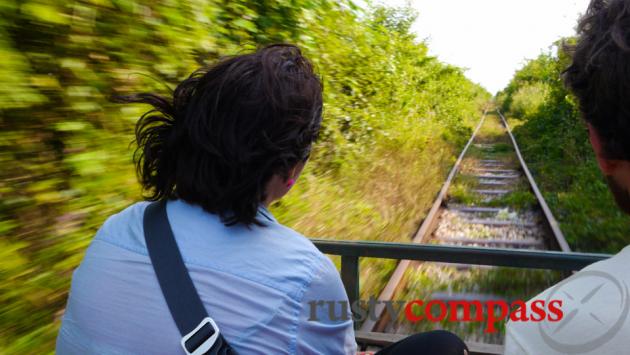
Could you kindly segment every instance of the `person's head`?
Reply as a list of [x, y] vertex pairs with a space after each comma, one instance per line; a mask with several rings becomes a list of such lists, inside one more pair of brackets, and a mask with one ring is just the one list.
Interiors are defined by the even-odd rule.
[[142, 116], [135, 127], [138, 147], [134, 156], [140, 182], [151, 200], [178, 198], [190, 203], [199, 205], [209, 212], [219, 214], [227, 225], [242, 223], [246, 225], [263, 224], [255, 218], [260, 204], [266, 205], [287, 193], [308, 159], [312, 145], [319, 133], [322, 115], [322, 86], [310, 63], [295, 46], [280, 44], [265, 47], [253, 53], [226, 58], [209, 67], [198, 70], [176, 87], [171, 99], [152, 94], [140, 94], [122, 97], [119, 101], [151, 104], [155, 108]]
[[579, 23], [577, 44], [572, 48], [572, 64], [564, 71], [565, 83], [577, 98], [582, 115], [589, 127], [590, 139], [600, 167], [607, 179], [617, 202], [624, 211], [630, 213], [630, 41], [630, 0], [593, 0]]

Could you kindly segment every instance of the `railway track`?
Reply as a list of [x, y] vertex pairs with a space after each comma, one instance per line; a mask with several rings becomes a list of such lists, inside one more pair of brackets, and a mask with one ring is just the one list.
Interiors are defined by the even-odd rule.
[[[413, 243], [496, 248], [571, 251], [522, 156], [517, 143], [503, 115], [498, 111], [491, 114], [484, 114], [474, 132], [455, 163], [430, 210], [413, 239]], [[423, 263], [401, 260], [379, 296], [378, 301], [409, 300], [420, 294], [425, 301], [434, 300], [450, 301], [475, 300], [509, 300], [515, 290], [501, 293], [500, 276], [502, 271], [497, 267], [462, 264]], [[404, 334], [435, 328], [418, 328], [390, 317], [383, 302], [379, 302], [375, 309], [376, 318], [366, 320], [360, 327], [360, 332], [378, 332]], [[499, 353], [503, 337], [501, 332], [488, 334], [461, 322], [450, 329], [467, 340], [487, 346], [497, 346], [492, 351]], [[561, 274], [547, 274], [530, 277], [526, 271], [520, 271], [524, 282], [533, 282], [533, 289], [523, 290], [526, 298], [557, 282]], [[425, 285], [404, 287], [413, 278], [408, 275], [414, 273], [445, 280], [443, 286], [432, 289]], [[485, 275], [492, 275], [500, 283], [492, 287], [496, 292], [489, 292], [476, 284], [456, 281]]]

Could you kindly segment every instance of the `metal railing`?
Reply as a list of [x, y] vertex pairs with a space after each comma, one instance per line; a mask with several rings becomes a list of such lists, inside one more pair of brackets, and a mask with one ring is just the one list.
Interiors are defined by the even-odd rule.
[[376, 242], [368, 241], [352, 241], [312, 239], [313, 243], [322, 253], [341, 256], [341, 277], [346, 291], [351, 304], [359, 299], [359, 258], [364, 257], [434, 262], [499, 266], [534, 269], [542, 269], [572, 271], [580, 269], [595, 262], [610, 258], [608, 254], [585, 253], [550, 251], [467, 247], [421, 244]]

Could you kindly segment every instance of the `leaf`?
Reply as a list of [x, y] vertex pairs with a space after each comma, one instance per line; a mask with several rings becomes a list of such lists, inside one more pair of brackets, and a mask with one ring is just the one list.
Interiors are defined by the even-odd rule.
[[64, 25], [69, 24], [69, 19], [67, 15], [61, 11], [57, 7], [40, 3], [36, 3], [32, 1], [26, 3], [21, 5], [20, 9], [23, 13], [31, 16], [39, 20], [55, 24]]

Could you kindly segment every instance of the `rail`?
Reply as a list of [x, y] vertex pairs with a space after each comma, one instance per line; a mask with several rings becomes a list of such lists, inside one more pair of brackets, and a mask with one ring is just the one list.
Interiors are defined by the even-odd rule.
[[[443, 202], [446, 197], [451, 184], [457, 174], [461, 164], [465, 156], [482, 126], [486, 118], [487, 110], [484, 111], [481, 118], [472, 135], [464, 147], [450, 171], [430, 210], [412, 239], [412, 243], [424, 243], [435, 227]], [[401, 260], [396, 267], [387, 283], [379, 295], [378, 300], [383, 301], [391, 299], [403, 278], [405, 272], [410, 264], [410, 260]], [[363, 323], [361, 327], [361, 331], [368, 332], [374, 331], [378, 322], [370, 318]], [[385, 312], [385, 306], [381, 303], [375, 308], [375, 319], [381, 319]]]
[[[548, 239], [554, 248], [566, 252], [571, 251], [557, 223], [530, 172], [507, 122], [499, 110], [497, 112], [513, 146], [521, 169], [524, 173], [531, 191], [535, 196], [538, 205], [542, 211], [544, 217], [543, 226], [550, 238]], [[487, 116], [488, 110], [484, 110], [481, 118], [472, 135], [458, 157], [447, 177], [431, 208], [411, 242], [418, 244], [425, 243], [433, 232], [438, 222], [438, 218], [443, 207], [450, 185], [459, 171], [463, 160], [481, 128]], [[407, 260], [403, 260], [398, 263], [387, 283], [379, 295], [378, 300], [383, 301], [390, 300], [400, 286], [404, 274], [411, 262]], [[386, 314], [384, 305], [381, 303], [376, 307], [374, 319], [370, 318], [362, 324], [360, 330], [364, 332], [380, 331], [386, 323], [381, 321]], [[348, 264], [347, 269], [354, 265]], [[349, 259], [347, 263], [352, 263]]]
[[520, 151], [519, 147], [503, 114], [497, 109], [496, 111], [499, 115], [512, 143], [520, 163], [522, 169], [528, 180], [531, 191], [533, 192], [542, 211], [545, 217], [546, 226], [551, 235], [553, 236], [559, 250], [566, 252], [570, 252], [571, 250], [560, 228], [558, 223], [553, 215], [537, 185]]

